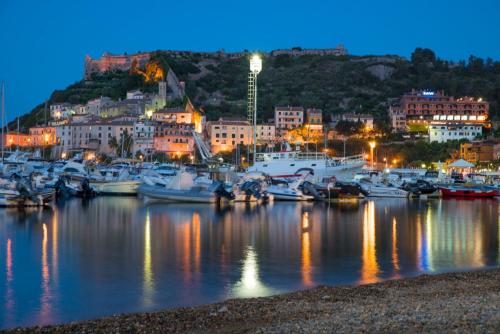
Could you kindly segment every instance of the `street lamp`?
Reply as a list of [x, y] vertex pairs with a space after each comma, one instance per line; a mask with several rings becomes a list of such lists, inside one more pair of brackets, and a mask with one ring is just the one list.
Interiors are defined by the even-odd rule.
[[372, 169], [374, 168], [374, 148], [376, 147], [376, 143], [374, 141], [370, 141], [372, 142], [369, 142], [370, 150], [371, 161]]
[[261, 72], [262, 68], [262, 59], [258, 54], [254, 54], [250, 60], [250, 70], [248, 86], [248, 113], [247, 117], [253, 126], [253, 159], [254, 165], [256, 160], [256, 151], [257, 131], [256, 127], [257, 101], [257, 75]]

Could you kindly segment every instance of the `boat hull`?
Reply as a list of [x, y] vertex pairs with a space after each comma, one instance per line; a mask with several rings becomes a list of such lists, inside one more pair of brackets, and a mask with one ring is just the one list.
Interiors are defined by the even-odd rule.
[[443, 197], [456, 197], [479, 198], [489, 198], [494, 197], [498, 195], [498, 191], [489, 189], [478, 189], [470, 188], [472, 189], [460, 188], [455, 189], [453, 188], [449, 188], [441, 187], [440, 189]]
[[115, 182], [91, 182], [90, 185], [92, 187], [100, 194], [105, 195], [126, 195], [133, 196], [137, 195], [137, 190], [141, 182], [139, 181], [119, 181]]
[[152, 201], [183, 203], [206, 203], [211, 204], [217, 202], [218, 198], [215, 194], [207, 191], [189, 191], [170, 189], [162, 188], [164, 187], [153, 186], [142, 184], [138, 189], [138, 193], [144, 198], [146, 202], [154, 202]]

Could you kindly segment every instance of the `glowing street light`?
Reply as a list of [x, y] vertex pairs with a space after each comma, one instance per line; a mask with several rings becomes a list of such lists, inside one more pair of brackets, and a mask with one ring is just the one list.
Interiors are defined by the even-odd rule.
[[257, 133], [256, 124], [257, 102], [257, 75], [261, 72], [262, 68], [262, 59], [258, 54], [254, 54], [250, 60], [250, 70], [248, 82], [248, 87], [247, 114], [247, 118], [250, 124], [253, 125], [253, 159], [254, 165], [256, 158], [256, 149]]

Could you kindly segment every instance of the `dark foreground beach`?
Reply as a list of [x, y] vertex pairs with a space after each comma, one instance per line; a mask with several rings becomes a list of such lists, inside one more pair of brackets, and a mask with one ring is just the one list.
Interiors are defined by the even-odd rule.
[[493, 333], [500, 331], [500, 269], [462, 273], [452, 273], [389, 281], [381, 283], [360, 286], [330, 287], [318, 287], [313, 289], [264, 298], [230, 300], [214, 304], [190, 308], [181, 308], [151, 313], [122, 315], [90, 321], [53, 326], [12, 329], [11, 333], [155, 333], [178, 332], [205, 333], [209, 332], [226, 333], [273, 333], [296, 332], [485, 332]]

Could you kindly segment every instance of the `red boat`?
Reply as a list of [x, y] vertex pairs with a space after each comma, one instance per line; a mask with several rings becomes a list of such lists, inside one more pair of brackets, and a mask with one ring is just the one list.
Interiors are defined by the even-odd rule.
[[440, 187], [443, 197], [462, 197], [477, 198], [494, 197], [498, 195], [498, 191], [491, 189], [484, 189], [476, 187]]

